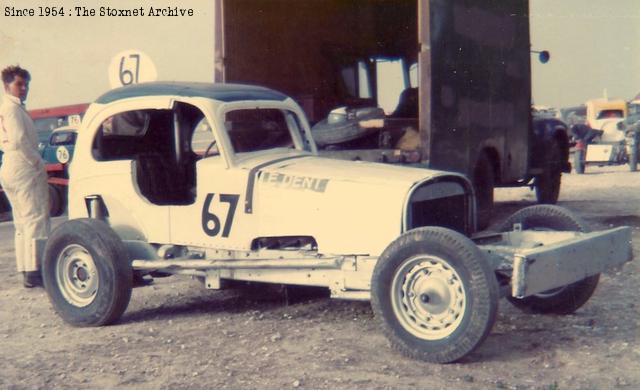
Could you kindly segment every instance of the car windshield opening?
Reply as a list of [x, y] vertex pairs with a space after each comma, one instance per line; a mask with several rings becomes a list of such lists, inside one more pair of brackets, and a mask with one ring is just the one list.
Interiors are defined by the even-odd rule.
[[253, 152], [277, 148], [289, 148], [294, 146], [292, 135], [289, 125], [296, 122], [288, 121], [284, 111], [279, 109], [259, 109], [243, 109], [230, 111], [225, 114], [225, 126], [232, 146], [235, 153]]
[[71, 145], [75, 143], [75, 138], [76, 134], [73, 132], [54, 132], [51, 137], [50, 144], [54, 146], [57, 145]]
[[611, 109], [609, 110], [603, 110], [599, 112], [597, 119], [619, 118], [623, 118], [624, 114], [622, 110]]

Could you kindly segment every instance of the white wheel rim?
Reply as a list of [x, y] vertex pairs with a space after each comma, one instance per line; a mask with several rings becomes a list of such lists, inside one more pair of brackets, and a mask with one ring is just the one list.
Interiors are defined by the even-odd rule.
[[98, 271], [91, 255], [84, 247], [76, 244], [72, 244], [64, 248], [58, 256], [56, 264], [56, 281], [61, 293], [66, 301], [77, 307], [86, 307], [94, 301], [99, 285]]
[[457, 329], [463, 319], [466, 308], [466, 292], [459, 274], [444, 260], [435, 256], [419, 255], [408, 259], [401, 266], [394, 275], [391, 288], [391, 299], [394, 313], [404, 329], [414, 336], [424, 340], [438, 340], [449, 336]]

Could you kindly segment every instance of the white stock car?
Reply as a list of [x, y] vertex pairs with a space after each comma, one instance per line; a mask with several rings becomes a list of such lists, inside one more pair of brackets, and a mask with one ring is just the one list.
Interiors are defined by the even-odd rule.
[[70, 169], [69, 220], [58, 227], [47, 240], [39, 240], [45, 288], [56, 311], [68, 323], [78, 326], [98, 326], [116, 322], [128, 306], [134, 276], [156, 273], [192, 275], [202, 281], [206, 288], [221, 289], [224, 279], [327, 287], [335, 298], [369, 300], [390, 343], [406, 355], [432, 362], [452, 362], [466, 355], [486, 338], [494, 322], [500, 296], [505, 296], [519, 308], [540, 313], [571, 313], [584, 304], [594, 291], [601, 271], [631, 260], [630, 229], [623, 227], [589, 234], [585, 225], [564, 209], [553, 206], [535, 206], [521, 210], [508, 219], [499, 233], [475, 233], [475, 201], [469, 180], [458, 174], [426, 169], [319, 158], [303, 111], [291, 98], [266, 88], [227, 84], [150, 83], [121, 88], [106, 93], [91, 105], [83, 119]]

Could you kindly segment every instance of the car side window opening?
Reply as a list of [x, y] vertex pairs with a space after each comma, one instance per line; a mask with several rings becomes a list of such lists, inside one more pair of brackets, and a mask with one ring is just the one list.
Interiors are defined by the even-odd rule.
[[382, 56], [368, 58], [367, 61], [359, 61], [354, 65], [350, 65], [341, 69], [341, 79], [344, 87], [350, 98], [359, 98], [364, 100], [357, 105], [365, 104], [366, 99], [374, 100], [374, 104], [382, 108], [386, 114], [393, 118], [418, 118], [418, 64], [407, 57], [392, 57]]
[[203, 117], [195, 127], [191, 140], [191, 144], [190, 147], [193, 152], [202, 157], [216, 156], [219, 155], [218, 147], [213, 134], [211, 126], [206, 118]]
[[102, 122], [93, 143], [93, 157], [99, 161], [130, 160], [135, 161], [135, 180], [142, 195], [152, 203], [160, 205], [181, 205], [190, 204], [195, 201], [195, 162], [199, 157], [191, 148], [192, 135], [204, 115], [196, 107], [183, 103], [177, 102], [172, 109], [145, 109], [122, 112], [109, 117]]
[[372, 98], [371, 90], [370, 77], [366, 62], [361, 60], [354, 65], [345, 67], [341, 69], [341, 76], [347, 93], [351, 96], [365, 99]]

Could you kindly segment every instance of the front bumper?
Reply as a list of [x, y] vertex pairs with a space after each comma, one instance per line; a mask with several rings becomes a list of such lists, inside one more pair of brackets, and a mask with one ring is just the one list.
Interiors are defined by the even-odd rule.
[[511, 272], [511, 295], [517, 298], [522, 298], [567, 285], [581, 280], [632, 260], [631, 227], [620, 227], [603, 231], [589, 233], [567, 232], [517, 231], [503, 233], [500, 242], [487, 245], [479, 245], [497, 271], [505, 273]]

